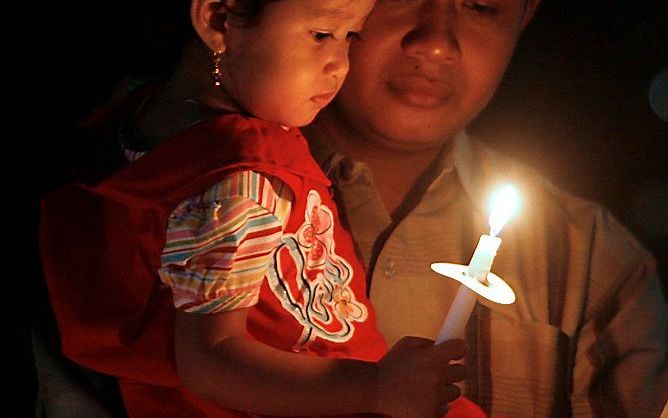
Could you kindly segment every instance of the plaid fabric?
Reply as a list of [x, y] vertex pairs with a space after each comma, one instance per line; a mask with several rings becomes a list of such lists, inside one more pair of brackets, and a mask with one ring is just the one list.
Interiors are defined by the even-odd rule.
[[442, 160], [430, 177], [420, 202], [400, 221], [393, 223], [374, 189], [368, 167], [330, 149], [321, 131], [307, 131], [312, 152], [336, 186], [339, 205], [367, 267], [371, 301], [376, 309], [379, 328], [391, 345], [405, 334], [435, 338], [457, 289], [457, 284], [430, 271], [431, 262], [468, 263], [480, 235], [488, 232], [486, 200], [492, 186], [500, 182], [514, 182], [524, 195], [521, 213], [499, 234], [503, 241], [491, 270], [509, 282], [518, 298], [510, 307], [480, 302], [467, 327], [469, 377], [466, 381], [466, 394], [489, 413], [518, 417], [658, 417], [665, 403], [668, 389], [666, 370], [666, 343], [667, 315], [651, 255], [607, 211], [592, 203], [559, 190], [531, 171], [508, 160], [461, 134], [456, 138], [452, 153], [439, 156]]

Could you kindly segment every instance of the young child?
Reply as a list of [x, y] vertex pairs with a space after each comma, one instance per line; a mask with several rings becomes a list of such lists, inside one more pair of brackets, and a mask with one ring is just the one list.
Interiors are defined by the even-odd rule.
[[[348, 71], [348, 48], [373, 6], [373, 0], [238, 0], [234, 1], [192, 0], [191, 19], [198, 39], [187, 46], [171, 80], [159, 91], [142, 90], [119, 104], [95, 113], [84, 125], [77, 149], [103, 148], [106, 139], [118, 137], [106, 127], [122, 122], [121, 138], [129, 164], [109, 174], [80, 175], [81, 182], [57, 190], [43, 200], [41, 246], [45, 272], [66, 355], [81, 364], [118, 377], [129, 417], [229, 417], [249, 414], [310, 416], [340, 414], [378, 413], [399, 417], [439, 416], [459, 393], [453, 382], [463, 379], [463, 367], [448, 363], [464, 355], [461, 340], [435, 347], [425, 340], [406, 338], [388, 352], [375, 326], [374, 314], [366, 296], [365, 277], [348, 234], [341, 227], [327, 179], [308, 152], [307, 143], [296, 128], [310, 122], [338, 91]], [[452, 416], [481, 413], [462, 398], [450, 406]], [[91, 170], [75, 165], [75, 172], [91, 174]]]

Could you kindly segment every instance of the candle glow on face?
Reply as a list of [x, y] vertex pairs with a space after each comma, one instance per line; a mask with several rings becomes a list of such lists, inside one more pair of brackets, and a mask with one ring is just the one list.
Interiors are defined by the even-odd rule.
[[491, 204], [491, 214], [489, 218], [490, 234], [493, 237], [497, 236], [505, 225], [512, 217], [516, 215], [519, 210], [519, 194], [513, 185], [505, 185], [494, 191], [490, 200]]

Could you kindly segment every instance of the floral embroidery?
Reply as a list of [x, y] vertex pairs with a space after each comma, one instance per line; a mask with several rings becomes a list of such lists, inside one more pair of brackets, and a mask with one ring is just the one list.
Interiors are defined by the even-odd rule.
[[353, 301], [352, 294], [348, 288], [339, 288], [334, 292], [333, 299], [335, 303], [335, 307], [340, 314], [347, 319], [347, 318], [358, 319], [363, 316], [364, 313], [358, 304]]
[[305, 213], [306, 222], [302, 226], [297, 233], [297, 238], [300, 246], [308, 251], [308, 266], [312, 268], [324, 264], [326, 257], [326, 249], [330, 247], [333, 236], [333, 220], [332, 215], [328, 208], [321, 204], [321, 200], [319, 194], [314, 191], [308, 193], [307, 202], [307, 207]]
[[364, 322], [368, 314], [366, 307], [357, 301], [349, 285], [353, 277], [353, 272], [349, 263], [335, 252], [334, 231], [334, 218], [330, 209], [322, 203], [320, 195], [314, 189], [307, 194], [307, 203], [304, 215], [305, 221], [295, 234], [285, 234], [280, 245], [275, 252], [270, 265], [268, 276], [270, 287], [283, 306], [304, 328], [301, 336], [294, 349], [303, 349], [318, 337], [335, 342], [344, 342], [350, 339], [354, 333], [354, 322]]

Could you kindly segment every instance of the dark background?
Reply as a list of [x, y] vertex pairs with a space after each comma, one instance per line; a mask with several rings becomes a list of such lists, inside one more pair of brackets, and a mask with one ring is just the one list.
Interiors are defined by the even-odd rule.
[[[615, 0], [589, 1], [545, 1], [520, 42], [516, 54], [496, 97], [471, 128], [494, 147], [535, 168], [556, 184], [574, 193], [598, 202], [612, 211], [657, 256], [664, 277], [668, 276], [668, 130], [668, 123], [652, 111], [648, 99], [651, 80], [661, 71], [668, 71], [668, 3], [656, 1]], [[668, 93], [664, 87], [664, 110], [668, 99]]]
[[[648, 100], [651, 79], [663, 69], [668, 69], [668, 16], [665, 1], [617, 0], [545, 0], [525, 34], [495, 99], [470, 129], [494, 147], [535, 168], [559, 186], [605, 205], [656, 255], [664, 278], [668, 276], [668, 169], [666, 165], [668, 124], [651, 111]], [[101, 2], [76, 0], [68, 2], [28, 3], [19, 10], [6, 12], [5, 23], [14, 30], [4, 36], [5, 76], [2, 92], [10, 109], [4, 145], [9, 154], [4, 163], [9, 208], [19, 206], [19, 217], [8, 217], [10, 238], [8, 289], [10, 313], [4, 317], [9, 330], [10, 397], [18, 402], [16, 416], [31, 416], [35, 386], [29, 344], [30, 302], [40, 301], [36, 240], [39, 196], [65, 179], [63, 139], [72, 125], [111, 94], [113, 87], [126, 75], [144, 75], [167, 69], [175, 54], [170, 45], [169, 13], [175, 0], [161, 0]]]

